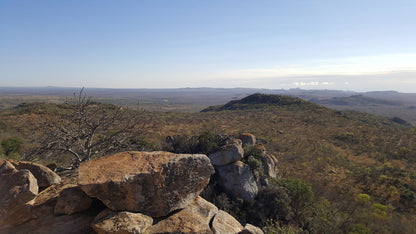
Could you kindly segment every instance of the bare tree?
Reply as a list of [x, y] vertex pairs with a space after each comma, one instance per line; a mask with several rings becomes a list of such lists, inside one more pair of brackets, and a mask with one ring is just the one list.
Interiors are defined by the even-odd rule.
[[37, 155], [41, 154], [57, 152], [68, 153], [73, 156], [72, 167], [78, 167], [81, 162], [90, 160], [93, 156], [100, 156], [122, 150], [128, 148], [129, 141], [140, 134], [145, 125], [139, 118], [141, 112], [138, 110], [134, 111], [122, 106], [116, 106], [108, 104], [104, 104], [92, 101], [91, 97], [87, 97], [83, 88], [78, 94], [74, 93], [73, 97], [67, 99], [62, 109], [58, 110], [55, 114], [49, 116], [38, 124], [36, 132], [40, 133], [35, 140], [38, 146], [35, 151]]

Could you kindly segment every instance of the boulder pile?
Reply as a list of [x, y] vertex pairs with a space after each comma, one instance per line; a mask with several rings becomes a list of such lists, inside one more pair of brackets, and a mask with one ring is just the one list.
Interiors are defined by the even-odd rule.
[[[0, 233], [150, 233], [263, 233], [260, 229], [248, 224], [244, 227], [233, 217], [199, 196], [204, 187], [209, 183], [210, 177], [215, 171], [210, 159], [206, 155], [198, 154], [176, 154], [165, 152], [136, 152], [130, 151], [88, 161], [81, 164], [79, 170], [71, 172], [76, 175], [75, 180], [62, 179], [51, 170], [43, 166], [27, 162], [0, 160], [0, 191], [2, 195], [0, 199]], [[40, 169], [48, 171], [39, 173]], [[237, 143], [237, 148], [242, 145]], [[239, 149], [233, 150], [238, 153]]]
[[[216, 177], [218, 183], [230, 196], [248, 201], [254, 200], [258, 193], [260, 187], [268, 184], [268, 178], [276, 178], [278, 174], [277, 166], [278, 162], [277, 157], [267, 152], [264, 146], [256, 140], [256, 138], [253, 134], [247, 133], [243, 133], [236, 139], [232, 139], [228, 140], [229, 143], [223, 146], [217, 151], [209, 155], [208, 156], [218, 176]], [[257, 163], [261, 164], [259, 169], [252, 168], [249, 163], [251, 159], [253, 159], [257, 157]], [[244, 149], [249, 149], [251, 148], [255, 148], [258, 155], [245, 154]], [[256, 174], [256, 172], [261, 171], [261, 174]]]

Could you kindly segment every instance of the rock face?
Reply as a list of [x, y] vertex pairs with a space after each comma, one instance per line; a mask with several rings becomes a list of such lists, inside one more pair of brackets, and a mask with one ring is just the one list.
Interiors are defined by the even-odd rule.
[[237, 141], [236, 143], [230, 144], [222, 147], [221, 150], [209, 155], [212, 165], [217, 166], [224, 166], [240, 160], [244, 157], [244, 152], [242, 146]]
[[251, 145], [255, 145], [256, 143], [256, 138], [253, 134], [247, 133], [242, 133], [239, 137], [239, 139], [241, 139], [243, 146]]
[[165, 216], [171, 212], [185, 207], [191, 203], [208, 183], [210, 176], [214, 173], [214, 169], [210, 163], [209, 158], [204, 155], [197, 155], [176, 154], [165, 152], [136, 152], [130, 151], [92, 160], [81, 164], [79, 171], [79, 184], [81, 188], [88, 196], [97, 198], [103, 202], [109, 208], [116, 211], [126, 211], [139, 212], [152, 217], [158, 217]]
[[150, 227], [146, 231], [146, 233], [212, 233], [210, 226], [210, 222], [213, 217], [217, 214], [218, 208], [214, 205], [208, 202], [200, 197], [194, 199], [196, 200], [184, 209], [173, 215], [165, 219]]
[[278, 175], [278, 170], [277, 165], [278, 167], [278, 161], [277, 157], [271, 154], [267, 153], [266, 153], [262, 159], [263, 163], [264, 173], [265, 171], [265, 176], [271, 178], [276, 178]]
[[99, 234], [110, 234], [132, 233], [136, 234], [143, 233], [148, 227], [152, 225], [153, 221], [151, 217], [138, 213], [124, 212], [117, 212], [107, 209], [99, 213], [91, 225], [95, 232]]
[[32, 200], [38, 193], [38, 187], [36, 178], [32, 174], [29, 170], [17, 170], [11, 163], [7, 161], [3, 161], [3, 163], [0, 167], [0, 194], [1, 192], [0, 201], [0, 227], [3, 226], [7, 227], [16, 223], [16, 218], [19, 218], [21, 210], [26, 209], [26, 203]]
[[37, 163], [21, 161], [12, 161], [12, 163], [18, 170], [25, 169], [29, 170], [34, 176], [37, 180], [37, 181], [39, 188], [44, 188], [49, 186], [53, 184], [57, 184], [60, 183], [61, 179], [57, 174], [47, 167]]
[[243, 230], [243, 226], [232, 216], [224, 211], [220, 210], [215, 216], [212, 223], [212, 230], [214, 234], [231, 233], [238, 233]]
[[90, 207], [92, 203], [92, 199], [85, 194], [77, 185], [71, 185], [71, 186], [62, 190], [58, 198], [57, 197], [57, 202], [54, 208], [54, 213], [57, 215], [64, 214], [69, 215], [86, 210]]
[[258, 187], [256, 181], [255, 181], [249, 166], [240, 161], [238, 161], [226, 166], [216, 167], [218, 173], [220, 185], [230, 194], [235, 197], [241, 198], [245, 200], [253, 200], [258, 192]]

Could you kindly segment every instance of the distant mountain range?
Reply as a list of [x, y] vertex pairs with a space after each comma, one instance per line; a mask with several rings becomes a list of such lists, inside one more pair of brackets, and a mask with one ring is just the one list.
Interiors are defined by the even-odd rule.
[[[241, 88], [188, 88], [166, 89], [121, 89], [99, 88], [84, 88], [87, 95], [102, 101], [119, 104], [130, 105], [135, 105], [139, 101], [144, 108], [166, 111], [199, 111], [209, 106], [222, 104], [234, 100], [238, 100], [255, 93], [284, 95], [299, 98], [332, 108], [340, 110], [357, 110], [390, 117], [399, 117], [413, 124], [416, 124], [416, 93], [402, 93], [394, 91], [384, 91], [362, 92], [331, 90], [312, 90], [294, 89], [284, 90]], [[79, 92], [82, 88], [54, 87], [0, 87], [0, 109], [9, 107], [19, 104], [16, 102], [24, 102], [53, 100], [56, 102], [62, 101], [67, 97]]]

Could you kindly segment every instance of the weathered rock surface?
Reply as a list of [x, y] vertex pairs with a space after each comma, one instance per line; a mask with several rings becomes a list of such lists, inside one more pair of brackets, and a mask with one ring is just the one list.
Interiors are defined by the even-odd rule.
[[62, 215], [56, 216], [54, 213], [54, 209], [61, 192], [67, 188], [73, 187], [75, 185], [61, 184], [56, 184], [47, 188], [41, 192], [32, 200], [19, 209], [14, 212], [14, 219], [9, 219], [8, 226], [4, 226], [0, 225], [0, 233], [88, 233], [92, 232], [90, 224], [98, 212], [90, 209], [88, 212], [78, 213], [70, 215]]
[[151, 217], [144, 215], [140, 213], [122, 212], [118, 212], [107, 209], [99, 213], [91, 225], [94, 231], [100, 234], [117, 234], [132, 233], [136, 234], [143, 233], [148, 227], [152, 225], [153, 221]]
[[237, 142], [235, 143], [223, 146], [220, 150], [214, 153], [209, 155], [212, 165], [217, 166], [222, 166], [227, 165], [240, 160], [242, 159], [244, 155], [244, 151], [241, 145]]
[[238, 233], [243, 230], [243, 226], [232, 216], [224, 211], [220, 210], [215, 216], [212, 223], [212, 230], [214, 234], [233, 233], [237, 234]]
[[165, 216], [171, 212], [185, 207], [191, 203], [199, 194], [209, 181], [210, 175], [214, 173], [214, 169], [211, 164], [207, 156], [199, 154], [192, 155], [182, 154], [176, 154], [165, 152], [136, 152], [130, 151], [92, 160], [81, 164], [79, 171], [79, 184], [81, 188], [88, 196], [97, 198], [103, 202], [106, 206], [113, 210], [139, 212], [152, 217], [158, 217]]
[[15, 219], [20, 216], [20, 210], [26, 208], [26, 203], [32, 200], [38, 193], [38, 188], [37, 181], [30, 171], [25, 169], [17, 171], [16, 168], [7, 161], [3, 161], [3, 163], [0, 168], [0, 226], [8, 226], [13, 225], [16, 223]]
[[277, 157], [271, 154], [267, 153], [266, 152], [263, 158], [262, 157], [264, 172], [266, 177], [271, 178], [276, 178], [278, 175], [278, 161]]
[[228, 193], [237, 198], [241, 198], [245, 200], [253, 200], [258, 192], [258, 187], [256, 182], [254, 179], [253, 175], [249, 166], [240, 161], [238, 161], [226, 166], [216, 167], [218, 174], [219, 179], [218, 182]]
[[211, 219], [218, 213], [218, 208], [214, 205], [208, 202], [201, 197], [197, 197], [194, 202], [189, 205], [184, 209], [178, 212], [150, 227], [144, 232], [147, 233], [200, 233], [212, 233], [209, 223], [210, 224]]
[[241, 139], [243, 146], [251, 145], [255, 145], [256, 143], [256, 139], [255, 135], [248, 133], [242, 133], [241, 135], [240, 133], [239, 139]]
[[57, 184], [60, 183], [61, 179], [57, 174], [47, 167], [37, 163], [21, 161], [11, 161], [12, 163], [18, 170], [25, 169], [29, 170], [34, 176], [37, 180], [37, 181], [39, 188], [44, 188], [49, 186], [53, 184]]
[[56, 216], [46, 214], [42, 217], [37, 219], [33, 219], [21, 225], [13, 227], [5, 228], [0, 227], [0, 233], [22, 233], [39, 234], [52, 233], [65, 234], [88, 233], [93, 233], [92, 229], [90, 226], [90, 224], [94, 218], [91, 214], [81, 213], [77, 213], [79, 214]]
[[63, 189], [60, 193], [59, 197], [57, 198], [57, 202], [54, 208], [54, 211], [55, 215], [59, 215], [64, 214], [69, 215], [89, 209], [92, 203], [92, 199], [85, 194], [77, 185], [70, 185], [70, 187]]
[[264, 234], [264, 232], [259, 228], [255, 226], [250, 224], [246, 224], [244, 228], [241, 232], [238, 233], [241, 234]]

